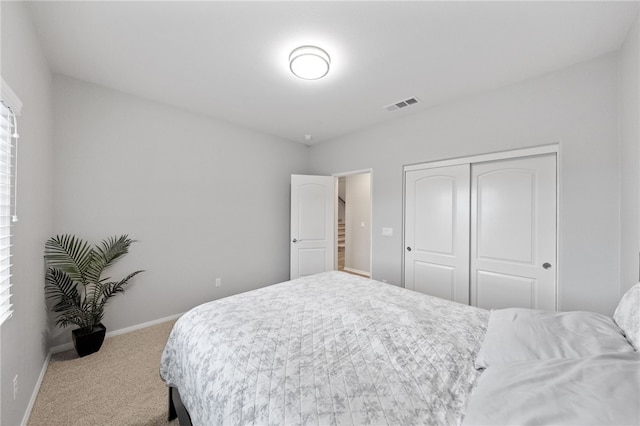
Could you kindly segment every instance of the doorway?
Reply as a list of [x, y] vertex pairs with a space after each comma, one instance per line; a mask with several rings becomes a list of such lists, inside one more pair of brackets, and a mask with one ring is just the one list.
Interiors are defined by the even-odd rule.
[[371, 274], [371, 232], [372, 228], [371, 179], [371, 171], [355, 172], [338, 175], [337, 208], [336, 233], [336, 265], [338, 270], [370, 278]]

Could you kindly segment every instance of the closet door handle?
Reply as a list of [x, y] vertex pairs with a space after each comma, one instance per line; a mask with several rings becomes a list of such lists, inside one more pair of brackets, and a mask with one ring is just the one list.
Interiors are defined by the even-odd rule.
[[549, 263], [547, 262], [542, 265], [544, 269], [550, 269], [552, 265]]
[[410, 251], [408, 252], [412, 251], [412, 248], [411, 247], [407, 247], [407, 251]]

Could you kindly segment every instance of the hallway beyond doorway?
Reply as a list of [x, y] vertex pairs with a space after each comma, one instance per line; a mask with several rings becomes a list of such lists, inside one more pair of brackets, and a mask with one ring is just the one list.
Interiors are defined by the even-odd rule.
[[338, 270], [369, 278], [371, 273], [371, 172], [356, 172], [349, 174], [345, 174], [338, 177], [337, 213], [336, 230], [336, 265]]

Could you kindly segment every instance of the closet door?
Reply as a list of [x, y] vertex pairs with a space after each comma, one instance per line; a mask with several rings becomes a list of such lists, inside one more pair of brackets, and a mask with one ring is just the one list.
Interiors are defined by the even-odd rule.
[[469, 200], [470, 168], [468, 164], [433, 168], [405, 172], [405, 287], [414, 290], [442, 298], [469, 304]]
[[483, 308], [521, 307], [556, 311], [556, 154], [540, 156], [473, 164], [471, 168], [471, 269], [470, 273], [471, 295], [471, 304]]

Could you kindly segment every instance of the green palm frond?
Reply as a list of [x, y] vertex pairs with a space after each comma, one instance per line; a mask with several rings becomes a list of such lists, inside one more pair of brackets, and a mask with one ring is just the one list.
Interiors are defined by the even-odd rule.
[[68, 309], [60, 313], [60, 314], [56, 320], [56, 324], [63, 328], [73, 324], [83, 329], [87, 330], [91, 330], [93, 327], [93, 323], [92, 319], [88, 316], [86, 312], [81, 309], [77, 307], [72, 307]]
[[103, 270], [110, 266], [115, 261], [128, 253], [129, 246], [135, 241], [131, 240], [126, 234], [119, 237], [111, 237], [106, 240], [103, 240], [101, 246], [96, 246], [93, 252], [93, 260], [89, 265], [87, 272], [89, 279], [95, 282], [99, 280]]
[[102, 247], [96, 247], [96, 250], [106, 262], [106, 266], [108, 266], [114, 261], [127, 254], [130, 246], [135, 240], [130, 239], [126, 234], [116, 238], [117, 237], [112, 237], [102, 242]]
[[45, 293], [48, 298], [59, 298], [59, 305], [79, 305], [81, 301], [77, 286], [67, 273], [57, 268], [49, 267], [45, 277], [46, 282]]
[[93, 249], [83, 240], [72, 235], [63, 235], [54, 237], [48, 240], [45, 245], [45, 259], [48, 266], [59, 269], [67, 273], [73, 281], [85, 284], [87, 280], [86, 275], [87, 269], [92, 262], [93, 255]]
[[102, 310], [105, 304], [106, 306], [107, 300], [120, 292], [124, 292], [124, 287], [129, 281], [132, 278], [136, 275], [145, 271], [141, 270], [137, 270], [121, 280], [116, 282], [108, 282], [104, 280], [97, 283], [92, 289], [91, 293], [87, 295], [87, 299], [95, 311]]
[[96, 245], [93, 249], [84, 241], [71, 235], [64, 235], [51, 238], [45, 245], [45, 258], [48, 267], [45, 279], [45, 296], [56, 303], [52, 306], [53, 312], [57, 313], [56, 323], [62, 327], [73, 324], [88, 331], [92, 330], [94, 326], [101, 322], [104, 315], [104, 308], [109, 298], [124, 290], [124, 286], [136, 275], [144, 271], [140, 270], [129, 274], [121, 280], [109, 282], [110, 278], [101, 278], [103, 271], [117, 260], [126, 254], [131, 244], [135, 241], [124, 235], [103, 240], [101, 246]]

